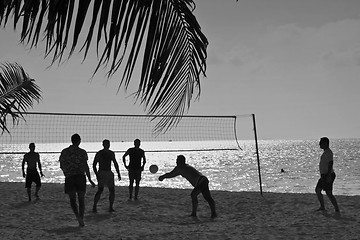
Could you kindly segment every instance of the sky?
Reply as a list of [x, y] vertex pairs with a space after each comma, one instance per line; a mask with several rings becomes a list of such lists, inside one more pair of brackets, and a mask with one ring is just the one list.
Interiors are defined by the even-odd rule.
[[[258, 139], [318, 139], [324, 135], [330, 138], [360, 138], [360, 113], [359, 109], [360, 93], [360, 0], [250, 0], [194, 0], [196, 7], [194, 14], [209, 42], [206, 78], [202, 77], [200, 98], [192, 103], [187, 115], [232, 115], [255, 114]], [[118, 89], [119, 75], [107, 80], [105, 76], [106, 71], [99, 71], [92, 79], [92, 74], [96, 66], [96, 55], [90, 55], [84, 62], [82, 53], [73, 55], [70, 60], [60, 65], [55, 64], [49, 68], [50, 59], [44, 59], [44, 49], [41, 43], [37, 49], [30, 50], [19, 43], [20, 29], [14, 31], [10, 23], [5, 29], [0, 29], [0, 62], [18, 62], [41, 88], [43, 100], [30, 111], [41, 112], [102, 113], [121, 114], [144, 114], [144, 107], [135, 102], [130, 92]]]

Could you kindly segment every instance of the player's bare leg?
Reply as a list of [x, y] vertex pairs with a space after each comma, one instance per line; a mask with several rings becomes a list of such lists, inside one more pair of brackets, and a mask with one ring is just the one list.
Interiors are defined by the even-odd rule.
[[76, 192], [73, 192], [69, 193], [70, 204], [73, 211], [77, 220], [79, 221], [79, 212], [77, 202], [76, 196]]
[[318, 188], [316, 188], [315, 191], [320, 204], [320, 208], [316, 211], [321, 211], [325, 210], [324, 200], [323, 197], [322, 192], [321, 194], [322, 189]]
[[115, 198], [115, 187], [111, 187], [110, 189], [109, 187], [109, 212], [114, 212], [113, 206]]
[[136, 180], [136, 181], [135, 185], [136, 183], [135, 187], [135, 193], [134, 200], [138, 200], [138, 196], [140, 185], [139, 187], [140, 183], [140, 180]]
[[129, 200], [133, 199], [132, 198], [133, 189], [134, 179], [130, 179], [129, 190]]
[[79, 207], [79, 211], [78, 218], [79, 226], [81, 227], [85, 226], [83, 218], [84, 220], [85, 204], [85, 192], [78, 192]]
[[30, 202], [31, 200], [31, 188], [27, 188], [28, 201]]
[[194, 189], [191, 193], [192, 205], [192, 212], [190, 216], [195, 217], [197, 216], [198, 200], [198, 196], [200, 193], [199, 189], [195, 188]]
[[95, 213], [97, 212], [97, 204], [100, 199], [102, 193], [104, 188], [102, 187], [98, 187], [98, 191], [96, 193], [94, 198], [94, 202], [92, 211]]
[[335, 209], [335, 212], [339, 212], [339, 209], [336, 199], [331, 190], [327, 191], [326, 192], [326, 193], [328, 197], [333, 205]]
[[39, 199], [39, 195], [38, 194], [41, 187], [40, 186], [36, 186], [35, 195], [36, 198]]

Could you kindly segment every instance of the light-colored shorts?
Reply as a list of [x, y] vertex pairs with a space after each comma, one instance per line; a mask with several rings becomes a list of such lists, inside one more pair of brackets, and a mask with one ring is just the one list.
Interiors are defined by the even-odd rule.
[[115, 186], [114, 179], [114, 175], [112, 171], [104, 171], [102, 170], [98, 172], [97, 177], [98, 185], [99, 187], [103, 187], [108, 186], [106, 187], [110, 188]]

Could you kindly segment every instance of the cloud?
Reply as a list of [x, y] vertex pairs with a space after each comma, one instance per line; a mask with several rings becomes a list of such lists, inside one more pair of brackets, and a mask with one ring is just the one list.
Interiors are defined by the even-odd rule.
[[[352, 65], [357, 66], [359, 61], [358, 54], [360, 47], [360, 20], [344, 20], [336, 22], [329, 23], [318, 28], [304, 28], [300, 27], [295, 24], [290, 24], [271, 29], [266, 33], [258, 44], [259, 50], [268, 56], [270, 55], [278, 61], [285, 63], [289, 61], [293, 64], [312, 65], [315, 63], [322, 63], [325, 67], [340, 67]], [[331, 65], [328, 64], [330, 60]]]
[[[289, 24], [264, 28], [262, 32], [252, 36], [252, 40], [245, 43], [241, 39], [240, 35], [234, 40], [237, 44], [227, 50], [220, 53], [218, 49], [214, 48], [212, 52], [216, 58], [217, 62], [225, 66], [227, 72], [233, 71], [239, 76], [245, 79], [252, 77], [258, 81], [266, 82], [271, 81], [283, 82], [285, 84], [297, 84], [297, 82], [306, 82], [310, 83], [317, 82], [321, 84], [328, 81], [335, 81], [335, 78], [341, 78], [342, 75], [350, 79], [359, 79], [355, 76], [360, 72], [360, 20], [353, 20], [347, 19], [336, 22], [332, 22], [316, 27], [302, 27], [296, 24]], [[241, 34], [250, 37], [246, 32]]]

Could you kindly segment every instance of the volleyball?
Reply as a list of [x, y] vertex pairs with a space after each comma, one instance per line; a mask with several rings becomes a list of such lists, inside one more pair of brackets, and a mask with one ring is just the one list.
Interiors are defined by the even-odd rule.
[[154, 165], [152, 165], [149, 167], [149, 171], [154, 174], [155, 173], [158, 171], [158, 166], [153, 164]]

